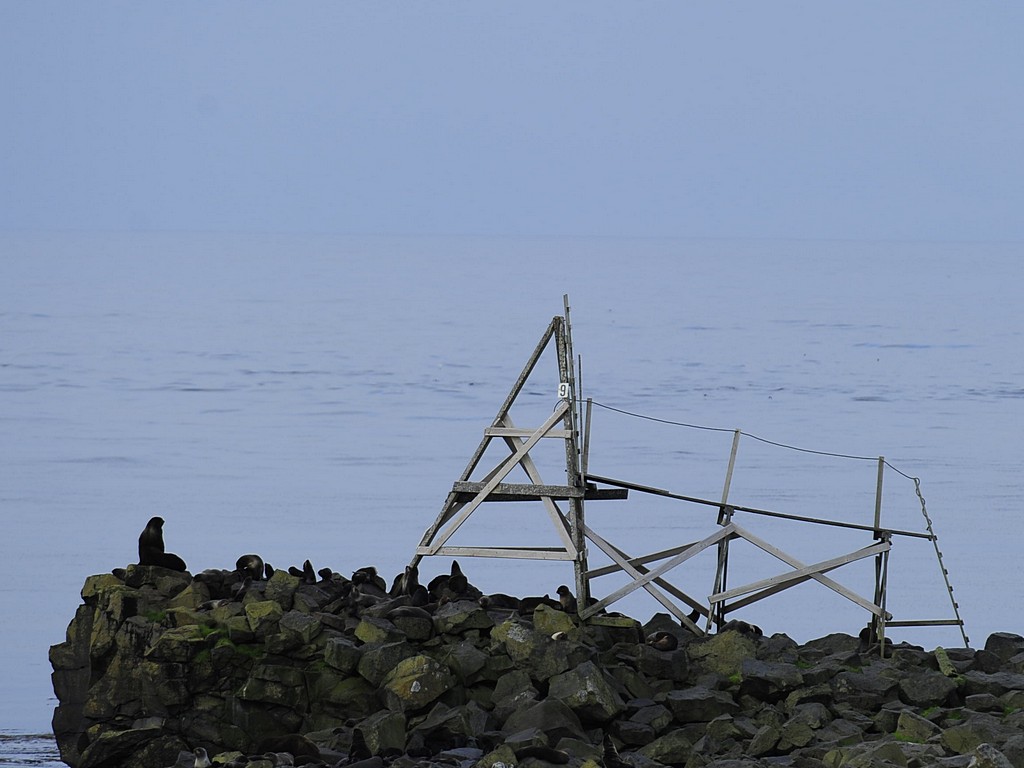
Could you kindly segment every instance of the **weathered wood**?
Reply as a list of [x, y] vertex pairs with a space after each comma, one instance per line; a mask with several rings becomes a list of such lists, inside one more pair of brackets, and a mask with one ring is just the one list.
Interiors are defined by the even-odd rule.
[[708, 547], [712, 546], [725, 537], [735, 535], [734, 524], [722, 528], [703, 540], [692, 545], [684, 551], [647, 573], [586, 608], [585, 612], [581, 612], [581, 617], [586, 618], [650, 582], [699, 553]]
[[[631, 565], [625, 554], [605, 540], [587, 526], [584, 533], [592, 541], [623, 570], [635, 580], [642, 579], [648, 571], [642, 571]], [[643, 584], [643, 588], [657, 600], [673, 615], [683, 624], [699, 635], [704, 634], [688, 617], [679, 607], [652, 585], [648, 582]]]
[[[806, 564], [748, 531], [732, 524], [735, 530], [735, 535], [739, 536], [796, 569], [806, 568]], [[819, 573], [811, 573], [810, 577], [875, 615], [881, 616], [885, 613], [881, 608], [870, 601], [863, 598], [829, 578]]]
[[964, 622], [960, 619], [938, 619], [936, 620], [891, 620], [886, 622], [886, 627], [902, 627], [925, 626], [963, 626]]
[[[563, 544], [565, 550], [575, 560], [579, 554], [572, 540], [571, 532], [564, 516], [553, 498], [548, 495], [541, 494], [537, 497], [542, 501]], [[530, 480], [536, 485], [544, 486], [537, 466], [528, 452], [522, 458], [520, 463]], [[515, 453], [522, 447], [522, 439], [514, 437], [504, 437], [505, 442], [508, 448]], [[503, 424], [509, 427], [514, 427], [510, 416], [506, 415], [503, 420]], [[493, 491], [487, 500], [496, 500]]]
[[[583, 497], [585, 491], [581, 488], [574, 488], [567, 486], [535, 484], [529, 483], [499, 483], [491, 490], [488, 500], [493, 500], [495, 495], [500, 494], [511, 497], [534, 499], [539, 499], [543, 497], [564, 500], [574, 497], [578, 498]], [[467, 494], [477, 495], [485, 487], [486, 483], [456, 481], [453, 485], [453, 491], [460, 495]]]
[[465, 506], [459, 514], [448, 523], [448, 527], [440, 532], [440, 539], [430, 545], [431, 554], [435, 554], [440, 547], [451, 537], [486, 497], [520, 461], [521, 459], [565, 413], [569, 406], [566, 401], [561, 401], [550, 416], [518, 450], [499, 464], [492, 478], [486, 482], [481, 490], [474, 499]]
[[714, 603], [722, 602], [741, 595], [755, 592], [768, 591], [757, 596], [759, 599], [812, 579], [814, 575], [824, 573], [864, 558], [873, 556], [889, 549], [890, 545], [886, 542], [871, 545], [851, 553], [793, 570], [793, 571], [764, 579], [713, 594], [709, 598], [709, 602]]
[[[639, 567], [645, 564], [665, 559], [686, 550], [696, 542], [691, 542], [682, 545], [658, 552], [642, 556], [630, 558], [628, 562], [635, 567]], [[622, 570], [617, 564], [606, 566], [590, 571], [591, 578], [595, 578], [618, 572]], [[617, 550], [623, 554], [621, 550]]]
[[[525, 438], [531, 436], [534, 430], [528, 428], [508, 427], [489, 427], [484, 430], [485, 436], [492, 437], [521, 437]], [[556, 438], [565, 439], [572, 435], [570, 431], [564, 429], [560, 430], [552, 430], [543, 436], [547, 438]]]
[[[578, 432], [576, 421], [576, 386], [572, 355], [570, 308], [567, 294], [563, 295], [564, 319], [561, 331], [555, 335], [560, 381], [567, 385], [564, 395], [569, 406], [564, 416], [564, 425], [571, 435], [565, 442], [565, 465], [567, 485], [583, 489], [585, 484], [580, 471], [580, 458], [576, 440]], [[573, 547], [577, 553], [574, 570], [577, 604], [584, 607], [589, 601], [589, 582], [587, 576], [588, 566], [584, 530], [584, 498], [570, 498], [568, 522]]]
[[423, 555], [438, 555], [458, 557], [483, 557], [561, 561], [571, 561], [575, 559], [575, 555], [562, 548], [528, 547], [484, 547], [462, 546], [444, 546], [436, 549], [429, 547], [417, 547], [417, 553]]
[[[487, 497], [487, 501], [536, 501], [548, 498], [555, 500], [566, 500], [570, 498], [582, 498], [586, 500], [623, 500], [628, 498], [628, 489], [584, 489], [562, 486], [500, 483]], [[477, 495], [484, 484], [480, 483], [456, 481], [452, 488], [457, 500], [461, 502], [469, 501]]]

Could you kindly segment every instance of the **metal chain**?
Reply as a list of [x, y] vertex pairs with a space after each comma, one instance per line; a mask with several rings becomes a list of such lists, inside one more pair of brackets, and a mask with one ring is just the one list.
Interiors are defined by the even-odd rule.
[[925, 499], [921, 491], [921, 482], [919, 477], [913, 477], [916, 495], [919, 499], [923, 516], [926, 522], [926, 527], [933, 545], [946, 587], [948, 591], [952, 607], [966, 647], [970, 647], [969, 641], [962, 618], [959, 612], [959, 607], [954, 595], [954, 591], [949, 579], [948, 571], [944, 565], [942, 553], [939, 548], [937, 536], [934, 532], [933, 525], [927, 510]]

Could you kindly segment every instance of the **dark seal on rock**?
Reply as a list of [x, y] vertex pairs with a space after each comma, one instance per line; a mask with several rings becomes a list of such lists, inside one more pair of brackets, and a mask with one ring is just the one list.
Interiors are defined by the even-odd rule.
[[263, 580], [265, 571], [265, 564], [262, 558], [256, 554], [247, 554], [238, 558], [236, 562], [236, 570], [243, 578], [247, 576], [254, 581], [258, 581]]
[[678, 640], [677, 636], [669, 632], [663, 631], [657, 631], [646, 640], [648, 645], [657, 650], [666, 651], [673, 651], [677, 649], [678, 645]]
[[162, 529], [164, 521], [161, 517], [155, 516], [149, 520], [145, 528], [139, 537], [139, 564], [146, 566], [158, 566], [177, 571], [184, 572], [187, 568], [185, 562], [176, 554], [165, 552]]

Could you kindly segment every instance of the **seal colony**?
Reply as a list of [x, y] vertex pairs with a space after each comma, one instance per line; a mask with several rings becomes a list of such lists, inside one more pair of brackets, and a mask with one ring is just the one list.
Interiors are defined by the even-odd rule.
[[[409, 566], [388, 582], [370, 565], [342, 574], [309, 562], [276, 569], [254, 552], [236, 557], [233, 567], [207, 569], [195, 575], [167, 566], [135, 564], [88, 578], [65, 642], [50, 649], [57, 706], [52, 724], [63, 762], [74, 768], [286, 768], [303, 765], [336, 768], [538, 768], [659, 768], [663, 766], [782, 765], [831, 768], [847, 765], [938, 765], [967, 768], [968, 756], [1024, 758], [1024, 637], [1007, 633], [991, 637], [985, 649], [925, 650], [902, 643], [882, 649], [865, 636], [831, 635], [801, 646], [780, 633], [768, 637], [753, 625], [735, 620], [700, 638], [665, 613], [646, 622], [604, 613], [582, 622], [572, 613], [573, 591], [561, 584], [552, 597], [481, 593], [457, 561], [431, 579]], [[163, 520], [149, 522], [140, 538], [140, 560], [163, 554]]]

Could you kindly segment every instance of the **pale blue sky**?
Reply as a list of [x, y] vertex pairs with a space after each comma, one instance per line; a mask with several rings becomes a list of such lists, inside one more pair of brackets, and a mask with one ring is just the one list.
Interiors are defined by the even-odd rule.
[[558, 235], [956, 240], [1024, 240], [1024, 4], [1004, 2], [503, 2], [205, 2], [157, 3], [0, 0], [0, 229], [199, 230], [416, 234]]

